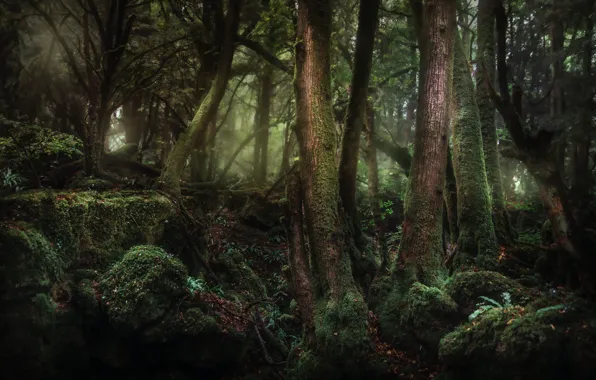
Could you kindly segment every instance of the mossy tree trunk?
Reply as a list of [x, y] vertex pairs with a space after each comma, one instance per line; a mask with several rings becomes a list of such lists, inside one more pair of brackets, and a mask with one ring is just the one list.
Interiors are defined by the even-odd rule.
[[342, 142], [342, 149], [339, 167], [340, 194], [343, 206], [352, 229], [357, 247], [361, 250], [365, 249], [360, 223], [358, 216], [356, 200], [357, 174], [357, 168], [359, 157], [361, 131], [365, 121], [365, 111], [367, 99], [368, 87], [372, 66], [372, 59], [376, 29], [377, 29], [380, 0], [361, 0], [360, 4], [358, 26], [354, 59], [354, 66], [351, 84], [351, 93], [348, 106], [345, 127], [345, 132]]
[[453, 153], [451, 149], [449, 149], [447, 161], [445, 189], [444, 197], [446, 217], [446, 222], [449, 232], [449, 240], [452, 245], [456, 244], [459, 235], [458, 218], [458, 207], [457, 187], [453, 163]]
[[160, 186], [166, 191], [175, 194], [180, 194], [180, 184], [186, 162], [200, 135], [205, 132], [209, 125], [216, 116], [219, 105], [224, 96], [230, 74], [232, 61], [235, 50], [234, 38], [237, 34], [241, 1], [229, 0], [228, 11], [226, 15], [224, 36], [222, 40], [222, 48], [215, 77], [211, 84], [209, 89], [187, 129], [180, 134], [169, 155], [160, 179]]
[[379, 197], [379, 178], [378, 171], [377, 150], [374, 143], [375, 127], [375, 115], [373, 105], [368, 101], [366, 109], [367, 116], [366, 131], [366, 157], [368, 172], [368, 192], [373, 220], [375, 224], [375, 231], [382, 261], [379, 269], [379, 273], [386, 273], [389, 263], [389, 258], [386, 235], [386, 224], [383, 219], [381, 208], [381, 200]]
[[495, 64], [495, 14], [496, 0], [479, 0], [478, 5], [477, 38], [477, 66], [475, 75], [476, 85], [476, 98], [480, 119], [486, 172], [492, 203], [492, 215], [495, 232], [498, 242], [502, 244], [510, 244], [515, 240], [515, 234], [506, 207], [502, 181], [500, 162], [497, 146], [497, 139], [495, 119], [495, 108], [491, 101], [489, 93], [484, 81], [494, 82]]
[[448, 122], [455, 21], [455, 0], [430, 0], [421, 5], [419, 41], [421, 54], [421, 64], [419, 96], [414, 147], [408, 192], [404, 208], [403, 234], [394, 276], [401, 284], [410, 285], [417, 281], [429, 286], [439, 286], [443, 277], [443, 246], [442, 242], [443, 224], [443, 197], [448, 147], [449, 120]]
[[[286, 233], [288, 240], [289, 253], [288, 257], [295, 291], [295, 295], [303, 325], [304, 337], [308, 346], [314, 344], [315, 331], [314, 320], [314, 293], [311, 268], [306, 248], [303, 214], [302, 188], [299, 170], [294, 170], [288, 174], [286, 181], [286, 192], [287, 202], [284, 210]], [[290, 170], [288, 161], [285, 161], [284, 168], [286, 172]]]
[[295, 82], [297, 125], [297, 138], [299, 142], [301, 182], [303, 187], [304, 207], [315, 292], [315, 326], [316, 344], [307, 347], [327, 359], [365, 358], [370, 347], [366, 329], [367, 307], [354, 281], [348, 247], [350, 237], [342, 220], [339, 198], [339, 179], [336, 155], [337, 137], [332, 106], [330, 67], [331, 26], [332, 25], [331, 0], [299, 0], [296, 49]]
[[455, 103], [453, 119], [453, 164], [457, 188], [457, 210], [459, 234], [457, 242], [457, 255], [455, 261], [456, 266], [477, 266], [484, 269], [489, 269], [495, 267], [497, 261], [498, 251], [491, 214], [491, 206], [489, 190], [486, 174], [480, 120], [474, 92], [474, 87], [463, 45], [457, 30], [455, 36], [455, 46], [453, 70], [453, 96]]

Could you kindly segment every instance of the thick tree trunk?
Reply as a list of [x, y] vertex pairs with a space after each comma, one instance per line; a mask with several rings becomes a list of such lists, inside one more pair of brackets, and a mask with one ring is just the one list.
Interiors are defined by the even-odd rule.
[[240, 1], [230, 0], [229, 4], [223, 41], [223, 45], [216, 76], [188, 128], [180, 134], [177, 141], [169, 155], [160, 180], [160, 186], [166, 191], [176, 194], [180, 194], [180, 184], [185, 164], [199, 135], [204, 131], [215, 117], [220, 103], [223, 98], [228, 81], [235, 49], [234, 39], [237, 34], [240, 8]]
[[330, 72], [331, 0], [298, 0], [298, 24], [297, 28], [295, 90], [296, 94], [297, 134], [300, 150], [300, 165], [304, 199], [304, 205], [314, 279], [316, 286], [317, 310], [315, 310], [316, 352], [330, 359], [363, 358], [369, 353], [369, 341], [366, 329], [367, 308], [354, 282], [348, 248], [350, 237], [344, 227], [339, 206], [339, 182], [336, 157], [337, 137], [332, 106]]
[[455, 0], [429, 0], [424, 3], [421, 19], [420, 39], [421, 53], [421, 67], [418, 106], [413, 158], [408, 192], [404, 209], [403, 235], [395, 275], [396, 279], [405, 285], [411, 284], [417, 281], [429, 286], [441, 286], [443, 278], [443, 246], [442, 242], [443, 212], [443, 196], [448, 148], [449, 106], [453, 52], [453, 39], [455, 31]]
[[474, 88], [463, 44], [456, 30], [455, 35], [455, 46], [453, 70], [453, 97], [455, 101], [455, 108], [453, 118], [453, 163], [457, 188], [457, 210], [459, 234], [457, 242], [457, 253], [455, 264], [462, 267], [477, 266], [484, 269], [492, 269], [497, 265], [498, 250], [491, 213], [491, 203], [485, 167], [480, 118], [474, 92]]
[[371, 72], [375, 33], [377, 28], [380, 0], [361, 0], [360, 5], [358, 26], [350, 97], [347, 112], [344, 137], [343, 136], [341, 159], [339, 167], [340, 194], [343, 207], [349, 221], [357, 247], [361, 250], [365, 250], [365, 245], [358, 216], [356, 200], [357, 170], [360, 147], [360, 138], [362, 127], [365, 122], [365, 111], [368, 86]]
[[478, 4], [477, 41], [478, 46], [477, 53], [478, 61], [475, 78], [476, 82], [476, 100], [480, 117], [486, 172], [492, 203], [492, 215], [495, 234], [499, 243], [504, 244], [511, 244], [515, 238], [515, 233], [511, 224], [506, 207], [502, 181], [499, 155], [497, 147], [497, 139], [495, 119], [495, 108], [491, 101], [489, 92], [485, 84], [486, 81], [494, 83], [495, 63], [495, 17], [496, 0], [480, 0]]

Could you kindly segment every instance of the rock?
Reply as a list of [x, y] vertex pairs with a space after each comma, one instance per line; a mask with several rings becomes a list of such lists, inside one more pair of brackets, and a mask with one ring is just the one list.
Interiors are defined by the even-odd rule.
[[526, 304], [530, 299], [530, 291], [518, 282], [507, 277], [499, 273], [490, 271], [466, 271], [455, 274], [449, 281], [446, 286], [446, 291], [464, 311], [468, 314], [475, 309], [476, 305], [480, 300], [480, 296], [491, 298], [501, 303], [503, 293], [509, 293], [512, 304]]
[[109, 320], [115, 327], [127, 332], [142, 330], [151, 325], [161, 322], [169, 310], [173, 308], [173, 304], [177, 302], [186, 294], [185, 286], [188, 275], [186, 268], [179, 260], [158, 247], [152, 246], [135, 246], [128, 251], [120, 261], [101, 277], [99, 284], [101, 292], [101, 302], [107, 313]]
[[489, 380], [537, 378], [544, 379], [591, 379], [596, 371], [596, 314], [594, 310], [589, 310], [584, 302], [575, 298], [564, 300], [552, 298], [547, 300], [541, 299], [525, 307], [515, 306], [500, 308], [496, 307], [486, 311], [470, 322], [462, 325], [441, 339], [440, 356], [444, 363], [451, 378], [464, 379], [474, 379], [481, 378]]

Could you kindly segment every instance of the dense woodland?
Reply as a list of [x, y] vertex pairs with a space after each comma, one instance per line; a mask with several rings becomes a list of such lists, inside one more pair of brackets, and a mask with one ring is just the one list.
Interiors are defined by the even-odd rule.
[[0, 0], [0, 377], [7, 379], [387, 379], [592, 379], [596, 371], [596, 60], [595, 41], [596, 2], [581, 0]]

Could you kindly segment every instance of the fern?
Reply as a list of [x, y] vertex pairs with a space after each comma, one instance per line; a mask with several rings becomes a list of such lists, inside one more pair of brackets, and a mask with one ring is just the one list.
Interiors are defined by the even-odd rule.
[[559, 305], [555, 305], [542, 308], [536, 311], [536, 315], [541, 315], [551, 311], [560, 310], [565, 310], [566, 308], [567, 307], [563, 304], [557, 304]]
[[502, 304], [495, 300], [491, 298], [484, 296], [478, 297], [485, 302], [479, 302], [477, 305], [477, 309], [467, 318], [471, 321], [476, 318], [480, 315], [489, 310], [497, 308], [500, 309], [505, 309], [512, 306], [511, 301], [511, 296], [509, 292], [504, 292], [500, 295], [503, 299], [503, 304]]

